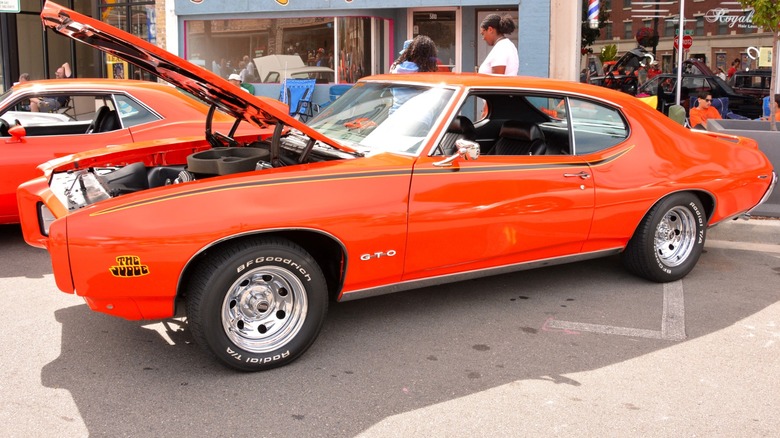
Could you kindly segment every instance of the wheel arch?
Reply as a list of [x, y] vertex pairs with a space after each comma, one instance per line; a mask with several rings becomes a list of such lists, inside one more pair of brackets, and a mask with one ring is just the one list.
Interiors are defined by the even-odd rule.
[[204, 247], [188, 261], [181, 273], [178, 281], [176, 299], [177, 315], [183, 299], [186, 283], [192, 272], [208, 254], [239, 242], [258, 237], [279, 237], [290, 241], [303, 248], [313, 257], [320, 267], [326, 279], [329, 297], [335, 299], [342, 286], [347, 263], [345, 245], [334, 236], [319, 230], [307, 229], [278, 229], [276, 230], [266, 230], [241, 234], [227, 237]]

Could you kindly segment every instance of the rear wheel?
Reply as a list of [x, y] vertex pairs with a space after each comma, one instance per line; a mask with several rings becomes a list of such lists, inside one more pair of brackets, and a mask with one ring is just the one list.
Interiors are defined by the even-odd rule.
[[302, 354], [316, 340], [327, 310], [327, 288], [323, 274], [313, 258], [302, 248], [286, 240], [273, 238], [259, 238], [241, 242], [219, 250], [203, 261], [196, 269], [187, 287], [187, 305], [188, 323], [197, 342], [230, 367], [246, 371], [261, 371], [287, 364]]
[[658, 202], [644, 217], [622, 255], [622, 260], [626, 268], [634, 274], [656, 282], [670, 282], [682, 278], [692, 270], [701, 255], [705, 239], [706, 229], [706, 219], [701, 201], [691, 193], [676, 193]]

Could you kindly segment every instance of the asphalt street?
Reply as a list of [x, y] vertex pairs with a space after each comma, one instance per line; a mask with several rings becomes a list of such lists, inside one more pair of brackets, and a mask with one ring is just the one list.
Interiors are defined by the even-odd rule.
[[124, 436], [387, 437], [410, 436], [443, 437], [609, 436], [676, 437], [690, 436], [759, 437], [778, 436], [780, 396], [780, 220], [754, 220], [724, 224], [709, 230], [704, 253], [694, 271], [679, 282], [662, 285], [635, 278], [623, 270], [617, 257], [534, 270], [344, 303], [332, 303], [322, 333], [311, 349], [291, 365], [263, 373], [238, 373], [218, 365], [193, 344], [185, 323], [178, 319], [147, 322], [125, 321], [90, 311], [78, 297], [57, 291], [46, 251], [24, 245], [18, 226], [0, 226], [0, 291], [2, 295], [0, 345], [0, 436]]

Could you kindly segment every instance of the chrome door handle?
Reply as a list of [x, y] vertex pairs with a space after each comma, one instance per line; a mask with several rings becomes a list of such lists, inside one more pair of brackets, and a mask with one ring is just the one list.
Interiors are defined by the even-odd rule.
[[578, 173], [564, 173], [564, 177], [578, 177], [582, 179], [586, 179], [590, 178], [591, 175], [586, 172], [582, 171]]

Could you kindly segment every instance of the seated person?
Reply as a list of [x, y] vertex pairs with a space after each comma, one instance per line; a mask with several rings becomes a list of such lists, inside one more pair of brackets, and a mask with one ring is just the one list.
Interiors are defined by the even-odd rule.
[[707, 121], [710, 119], [720, 119], [722, 118], [717, 109], [712, 106], [712, 97], [710, 93], [706, 91], [703, 91], [698, 94], [698, 106], [695, 108], [691, 108], [689, 112], [690, 126], [695, 129], [706, 129]]
[[[30, 98], [30, 110], [34, 112], [53, 112], [68, 105], [69, 97], [67, 96], [61, 96], [54, 98], [45, 97], [37, 98]], [[55, 79], [72, 78], [72, 71], [68, 62], [66, 62], [55, 71]]]

